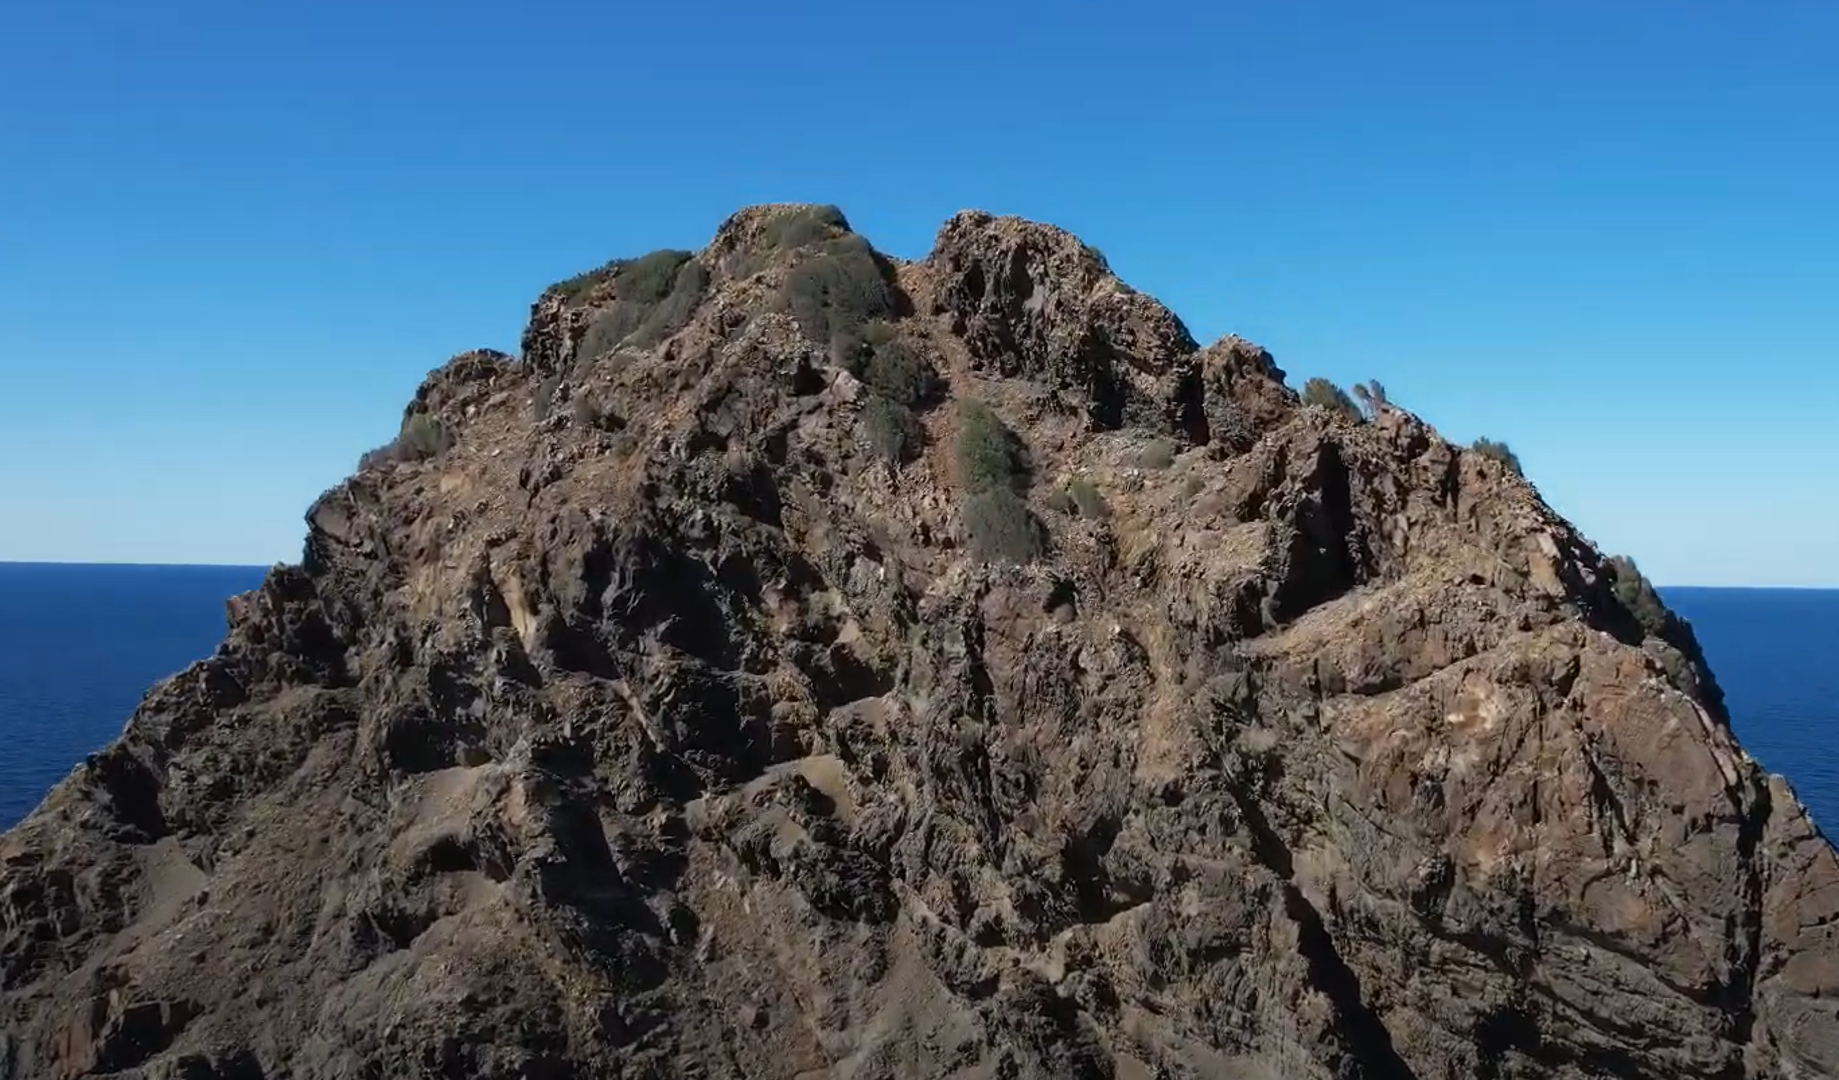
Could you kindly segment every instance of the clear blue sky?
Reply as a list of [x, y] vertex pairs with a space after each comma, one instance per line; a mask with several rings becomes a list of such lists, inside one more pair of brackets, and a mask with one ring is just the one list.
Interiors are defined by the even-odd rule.
[[615, 255], [702, 244], [730, 210], [769, 199], [837, 202], [884, 251], [916, 258], [949, 213], [971, 206], [1057, 222], [1102, 248], [1127, 280], [1169, 302], [1204, 341], [1231, 330], [1265, 343], [1293, 377], [1381, 378], [1395, 398], [1461, 441], [1485, 434], [1511, 442], [1548, 498], [1605, 547], [1632, 552], [1662, 584], [1839, 584], [1839, 333], [1839, 3], [1795, 0], [1746, 5], [1698, 0], [1207, 3], [651, 4], [423, 0], [65, 0], [0, 8], [0, 559], [261, 563], [298, 558], [304, 507], [392, 429], [425, 371], [469, 346], [514, 349], [530, 302], [544, 284]]

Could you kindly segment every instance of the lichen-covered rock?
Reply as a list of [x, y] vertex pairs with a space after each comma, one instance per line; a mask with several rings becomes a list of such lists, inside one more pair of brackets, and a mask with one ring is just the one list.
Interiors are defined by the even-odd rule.
[[[1614, 569], [1524, 481], [1393, 406], [1364, 424], [1299, 407], [1268, 352], [1236, 338], [1200, 350], [1168, 310], [1121, 285], [1091, 248], [1050, 227], [970, 213], [952, 219], [926, 261], [867, 263], [901, 303], [876, 332], [937, 367], [944, 399], [913, 416], [919, 444], [896, 464], [869, 451], [858, 429], [867, 391], [783, 289], [800, 263], [852, 233], [830, 207], [742, 210], [704, 251], [657, 261], [697, 287], [688, 313], [618, 315], [619, 349], [578, 350], [587, 326], [635, 296], [663, 304], [678, 278], [622, 288], [617, 264], [544, 293], [518, 359], [465, 353], [430, 376], [411, 405], [452, 437], [429, 457], [377, 457], [311, 507], [303, 559], [232, 602], [218, 652], [152, 689], [118, 741], [82, 764], [0, 843], [0, 1080], [108, 1075], [195, 1080], [633, 1077], [1813, 1078], [1839, 1074], [1839, 860], [1782, 781], [1764, 775], [1732, 739], [1710, 674], [1683, 624], [1625, 607]], [[953, 435], [975, 397], [1027, 442], [1029, 512], [1047, 524], [1045, 553], [1022, 565], [975, 558]]]

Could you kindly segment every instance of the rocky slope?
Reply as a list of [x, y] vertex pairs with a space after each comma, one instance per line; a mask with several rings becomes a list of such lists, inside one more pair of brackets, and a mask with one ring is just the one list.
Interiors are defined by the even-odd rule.
[[1266, 352], [1237, 338], [1200, 349], [1174, 314], [1119, 282], [1094, 250], [1050, 227], [969, 212], [949, 220], [923, 262], [885, 260], [826, 209], [761, 206], [730, 218], [705, 250], [617, 263], [552, 288], [535, 303], [521, 358], [470, 352], [431, 373], [407, 411], [402, 437], [312, 507], [304, 557], [235, 601], [217, 654], [153, 688], [117, 742], [79, 766], [0, 846], [0, 1079], [117, 1075], [190, 1080], [639, 1077], [1793, 1078], [1839, 1075], [1839, 863], [1790, 791], [1743, 754], [1688, 629], [1625, 607], [1607, 561], [1518, 477], [1392, 406], [1363, 423], [1299, 402]]

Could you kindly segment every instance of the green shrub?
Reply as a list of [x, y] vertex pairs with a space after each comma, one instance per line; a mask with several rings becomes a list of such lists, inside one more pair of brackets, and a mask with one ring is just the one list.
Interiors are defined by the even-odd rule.
[[612, 302], [597, 313], [575, 350], [578, 357], [588, 360], [610, 351], [629, 340], [640, 346], [652, 344], [685, 325], [708, 286], [708, 272], [685, 250], [660, 250], [634, 260], [624, 260], [612, 272]]
[[779, 305], [795, 317], [801, 329], [815, 340], [828, 344], [836, 335], [858, 330], [872, 320], [890, 318], [898, 313], [897, 293], [873, 250], [863, 238], [852, 234], [828, 241], [793, 267], [782, 286]]
[[873, 347], [864, 372], [865, 380], [872, 393], [911, 408], [918, 406], [932, 399], [940, 389], [938, 374], [929, 360], [899, 340], [889, 339]]
[[1647, 633], [1656, 637], [1666, 637], [1672, 620], [1671, 614], [1650, 582], [1630, 557], [1618, 555], [1606, 559], [1605, 566], [1612, 574], [1612, 590], [1618, 601], [1628, 610]]
[[1107, 502], [1096, 486], [1091, 481], [1079, 476], [1070, 482], [1067, 490], [1083, 516], [1097, 520], [1108, 518], [1111, 512]]
[[846, 327], [838, 329], [830, 340], [831, 361], [859, 378], [864, 377], [871, 358], [877, 350], [897, 343], [897, 331], [891, 323], [881, 319], [873, 319], [859, 327]]
[[869, 396], [863, 405], [861, 417], [865, 439], [871, 450], [880, 458], [895, 465], [911, 459], [923, 443], [924, 431], [914, 413], [904, 404], [879, 396]]
[[856, 331], [840, 330], [832, 336], [829, 345], [831, 363], [858, 378], [863, 376], [871, 351]]
[[963, 510], [973, 553], [982, 558], [1003, 558], [1018, 562], [1029, 561], [1044, 547], [1044, 532], [1023, 497], [1032, 482], [1032, 466], [1026, 445], [984, 402], [970, 398], [960, 407], [959, 426], [954, 448], [961, 483], [967, 496]]
[[679, 271], [693, 256], [692, 252], [673, 249], [661, 249], [635, 259], [620, 268], [615, 277], [616, 293], [622, 301], [647, 305], [659, 303], [672, 291]]
[[1301, 394], [1303, 404], [1327, 408], [1356, 422], [1362, 419], [1361, 411], [1347, 393], [1334, 383], [1322, 377], [1312, 377], [1306, 381]]
[[1470, 447], [1471, 451], [1499, 462], [1517, 476], [1524, 476], [1520, 460], [1507, 444], [1483, 437], [1476, 440]]
[[806, 247], [827, 241], [849, 232], [849, 225], [841, 210], [834, 205], [805, 206], [781, 213], [768, 222], [762, 232], [762, 247], [768, 251]]
[[683, 263], [673, 276], [671, 288], [664, 296], [657, 300], [631, 338], [634, 344], [648, 346], [662, 340], [684, 326], [693, 315], [709, 284], [709, 274], [700, 262], [693, 260]]
[[578, 361], [586, 361], [612, 351], [636, 329], [641, 320], [633, 310], [622, 305], [616, 304], [591, 322], [576, 348], [574, 355]]
[[862, 326], [860, 333], [863, 343], [871, 349], [877, 348], [898, 341], [898, 331], [895, 325], [883, 319], [875, 319], [868, 322]]
[[966, 502], [964, 511], [973, 553], [984, 559], [1000, 558], [1020, 563], [1029, 561], [1040, 553], [1044, 545], [1042, 530], [1023, 499], [1012, 489], [998, 486], [973, 494]]
[[982, 400], [970, 399], [960, 407], [959, 428], [954, 447], [962, 485], [973, 494], [1002, 488], [1014, 493], [1025, 492], [1031, 483], [1032, 466], [1026, 445]]
[[1174, 461], [1175, 447], [1169, 439], [1159, 438], [1146, 445], [1138, 456], [1139, 464], [1146, 468], [1161, 470], [1171, 467]]
[[611, 260], [599, 267], [578, 274], [552, 285], [548, 291], [557, 294], [566, 301], [573, 302], [603, 283], [612, 279], [630, 260], [622, 258]]
[[452, 441], [450, 433], [439, 420], [425, 412], [417, 411], [406, 417], [396, 441], [399, 460], [421, 460], [434, 457], [450, 448]]
[[452, 444], [451, 434], [439, 420], [425, 412], [415, 411], [406, 416], [395, 439], [389, 443], [366, 453], [360, 458], [360, 469], [391, 462], [408, 462], [430, 459], [446, 451]]

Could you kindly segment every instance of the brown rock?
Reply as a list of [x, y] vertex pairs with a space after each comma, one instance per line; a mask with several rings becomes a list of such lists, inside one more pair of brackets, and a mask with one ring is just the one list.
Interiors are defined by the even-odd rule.
[[[1807, 1078], [1839, 1074], [1839, 860], [1790, 792], [1736, 746], [1689, 627], [1622, 607], [1611, 567], [1523, 481], [1393, 406], [1362, 425], [1300, 408], [1268, 352], [1236, 338], [1199, 350], [1172, 313], [1119, 283], [1097, 253], [1058, 229], [968, 212], [948, 222], [928, 260], [892, 269], [916, 313], [894, 324], [903, 344], [938, 366], [950, 400], [915, 406], [925, 445], [896, 466], [867, 452], [857, 428], [872, 385], [830, 369], [830, 352], [772, 301], [791, 259], [788, 222], [847, 229], [830, 211], [771, 206], [737, 213], [696, 261], [699, 304], [656, 343], [577, 356], [584, 328], [621, 301], [619, 283], [590, 275], [537, 301], [521, 358], [465, 353], [428, 377], [411, 408], [439, 419], [453, 445], [425, 459], [375, 459], [312, 506], [303, 559], [233, 602], [219, 651], [151, 690], [118, 742], [85, 762], [0, 844], [0, 1080], [103, 1074], [209, 1080], [405, 1077], [760, 1077]], [[1028, 566], [977, 563], [968, 552], [952, 445], [959, 401], [980, 397], [1030, 444], [1030, 511], [1050, 525], [1046, 554]], [[1102, 495], [1102, 514], [1049, 500], [1069, 477]], [[542, 388], [572, 407], [534, 415]], [[1143, 464], [1154, 438], [1178, 451]]]

